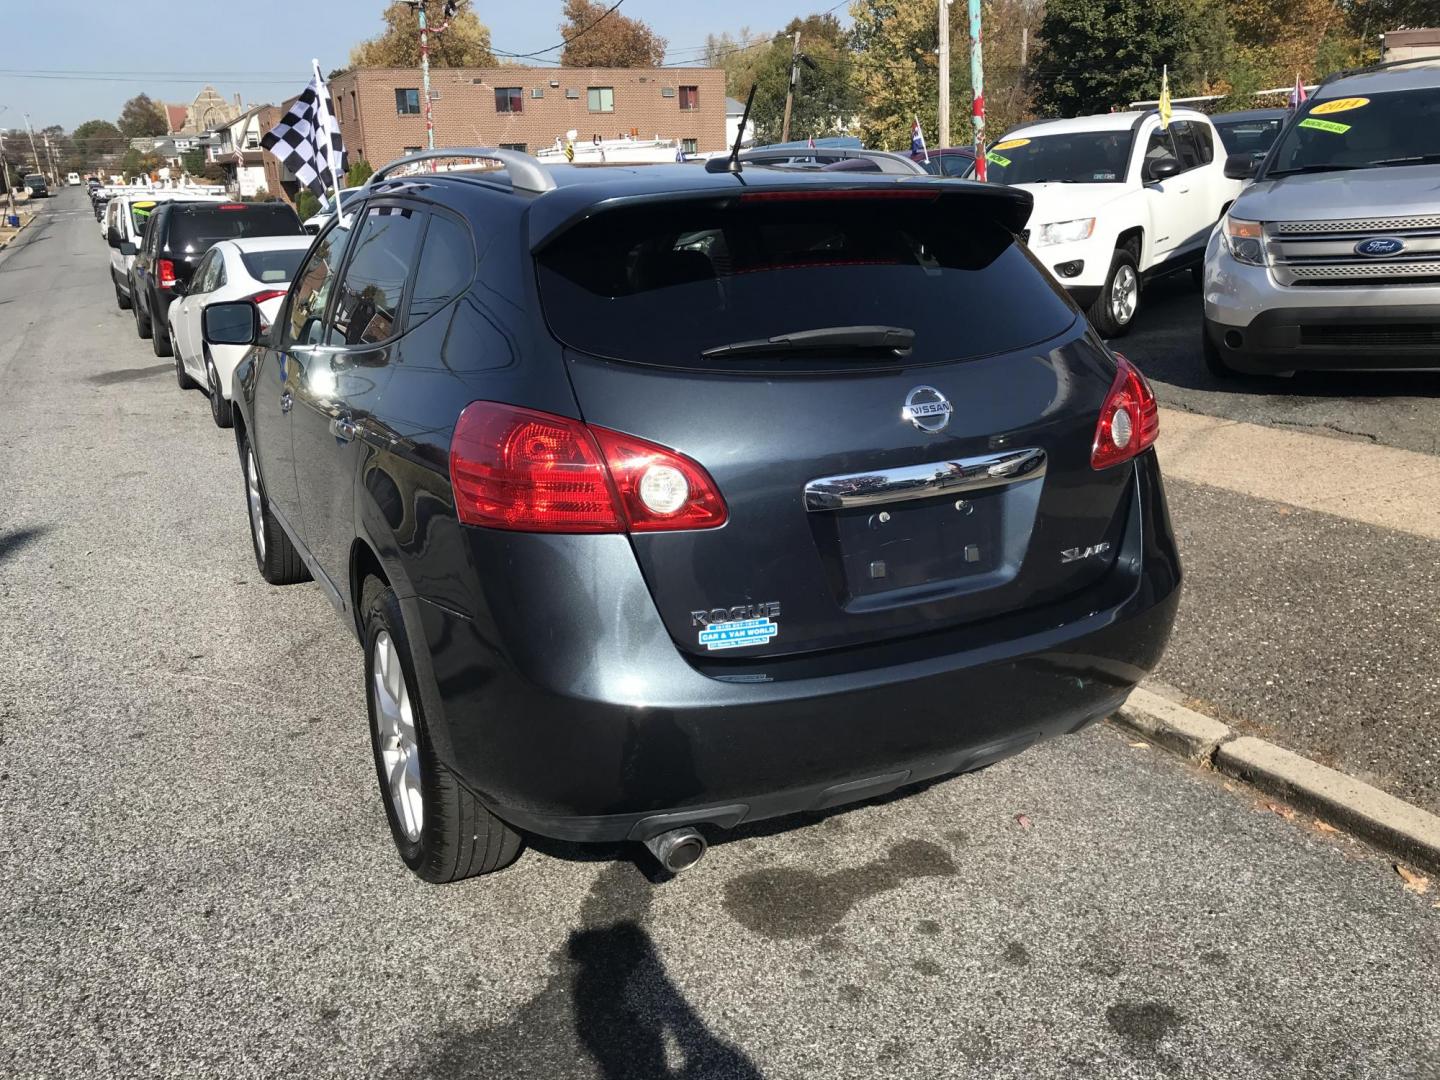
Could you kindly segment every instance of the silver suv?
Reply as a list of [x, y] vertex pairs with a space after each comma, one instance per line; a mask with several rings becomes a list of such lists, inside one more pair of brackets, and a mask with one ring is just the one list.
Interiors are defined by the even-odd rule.
[[1290, 121], [1263, 162], [1239, 154], [1226, 161], [1227, 176], [1254, 179], [1231, 206], [1208, 241], [1204, 274], [1204, 352], [1207, 365], [1216, 375], [1282, 373], [1303, 369], [1440, 368], [1440, 57], [1428, 57], [1331, 77]]

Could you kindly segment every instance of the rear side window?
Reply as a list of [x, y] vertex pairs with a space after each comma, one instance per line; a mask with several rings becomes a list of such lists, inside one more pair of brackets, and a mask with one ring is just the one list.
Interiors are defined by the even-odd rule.
[[408, 320], [412, 325], [434, 313], [463, 291], [470, 284], [475, 264], [475, 253], [468, 228], [440, 213], [434, 213], [431, 217], [421, 254]]
[[425, 212], [407, 206], [369, 206], [359, 227], [345, 271], [327, 343], [334, 345], [370, 345], [388, 340], [398, 332], [397, 323], [405, 288], [415, 270], [417, 249], [426, 218]]
[[241, 260], [248, 274], [257, 281], [268, 283], [283, 283], [293, 280], [294, 275], [306, 253], [306, 249], [283, 249], [285, 250], [245, 252], [241, 253]]
[[132, 222], [132, 232], [138, 237], [144, 235], [146, 226], [150, 218], [157, 208], [157, 202], [147, 201], [134, 202], [130, 204], [130, 210]]
[[229, 204], [189, 208], [175, 213], [169, 229], [168, 247], [171, 252], [198, 253], [207, 250], [220, 240], [260, 236], [297, 235], [303, 231], [293, 210], [281, 204], [257, 205], [234, 204], [236, 209], [227, 208]]
[[283, 334], [282, 347], [297, 344], [317, 344], [321, 338], [322, 321], [350, 234], [352, 216], [346, 215], [318, 238], [310, 250], [308, 258], [291, 292], [290, 306]]
[[[577, 226], [544, 251], [539, 258], [542, 301], [551, 331], [566, 344], [591, 354], [656, 365], [725, 368], [727, 360], [701, 358], [702, 351], [723, 345], [814, 329], [862, 326], [898, 327], [914, 331], [914, 344], [904, 363], [936, 363], [1015, 349], [1059, 335], [1075, 321], [1072, 307], [1006, 231], [973, 198], [921, 199], [833, 198], [823, 191], [820, 198], [764, 197], [717, 203], [655, 204], [603, 214]], [[812, 366], [825, 357], [788, 354], [773, 363], [780, 368]]]

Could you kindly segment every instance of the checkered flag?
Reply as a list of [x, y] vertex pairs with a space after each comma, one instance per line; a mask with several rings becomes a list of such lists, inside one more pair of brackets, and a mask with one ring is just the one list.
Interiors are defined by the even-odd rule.
[[314, 76], [310, 83], [276, 125], [261, 138], [262, 148], [270, 152], [307, 188], [319, 198], [328, 190], [339, 191], [347, 165], [343, 139], [335, 116], [333, 100], [319, 72], [318, 62], [314, 62]]

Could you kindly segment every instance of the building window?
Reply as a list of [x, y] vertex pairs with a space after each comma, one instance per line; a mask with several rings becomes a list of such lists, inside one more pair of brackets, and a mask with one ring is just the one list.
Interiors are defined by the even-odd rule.
[[403, 148], [402, 154], [405, 155], [415, 154], [420, 152], [422, 148], [419, 146], [407, 146]]
[[535, 88], [532, 88], [530, 92], [530, 97], [533, 99], [543, 99], [544, 95], [544, 89], [539, 87]]
[[245, 143], [245, 149], [257, 149], [260, 145], [260, 138], [258, 134], [254, 132], [250, 132], [246, 134]]
[[358, 121], [358, 107], [356, 91], [353, 90], [349, 92], [350, 102], [350, 112], [352, 121]]
[[577, 89], [569, 88], [565, 92], [565, 97], [570, 100], [578, 100], [579, 96], [579, 92]]
[[695, 110], [698, 106], [698, 86], [681, 86], [679, 89], [679, 106], [682, 111]]
[[519, 87], [495, 87], [494, 92], [496, 113], [518, 113], [523, 111], [523, 90]]
[[673, 87], [662, 87], [661, 92], [661, 96], [664, 98], [672, 98], [676, 97], [676, 89]]
[[588, 110], [593, 113], [614, 113], [614, 92], [612, 87], [589, 87], [588, 92]]
[[526, 143], [521, 142], [519, 143], [499, 143], [499, 149], [516, 151], [524, 153], [529, 151]]
[[686, 154], [694, 154], [698, 152], [698, 139], [689, 138], [681, 140], [682, 151]]
[[396, 88], [395, 94], [397, 114], [405, 115], [421, 113], [419, 88]]

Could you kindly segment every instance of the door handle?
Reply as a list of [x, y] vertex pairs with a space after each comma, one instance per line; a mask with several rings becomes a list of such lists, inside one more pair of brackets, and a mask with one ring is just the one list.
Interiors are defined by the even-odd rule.
[[330, 426], [333, 434], [339, 442], [350, 442], [356, 436], [357, 426], [353, 418], [347, 414], [342, 414], [332, 419]]
[[283, 413], [289, 413], [293, 404], [293, 395], [289, 390], [283, 392], [280, 398], [280, 408]]

